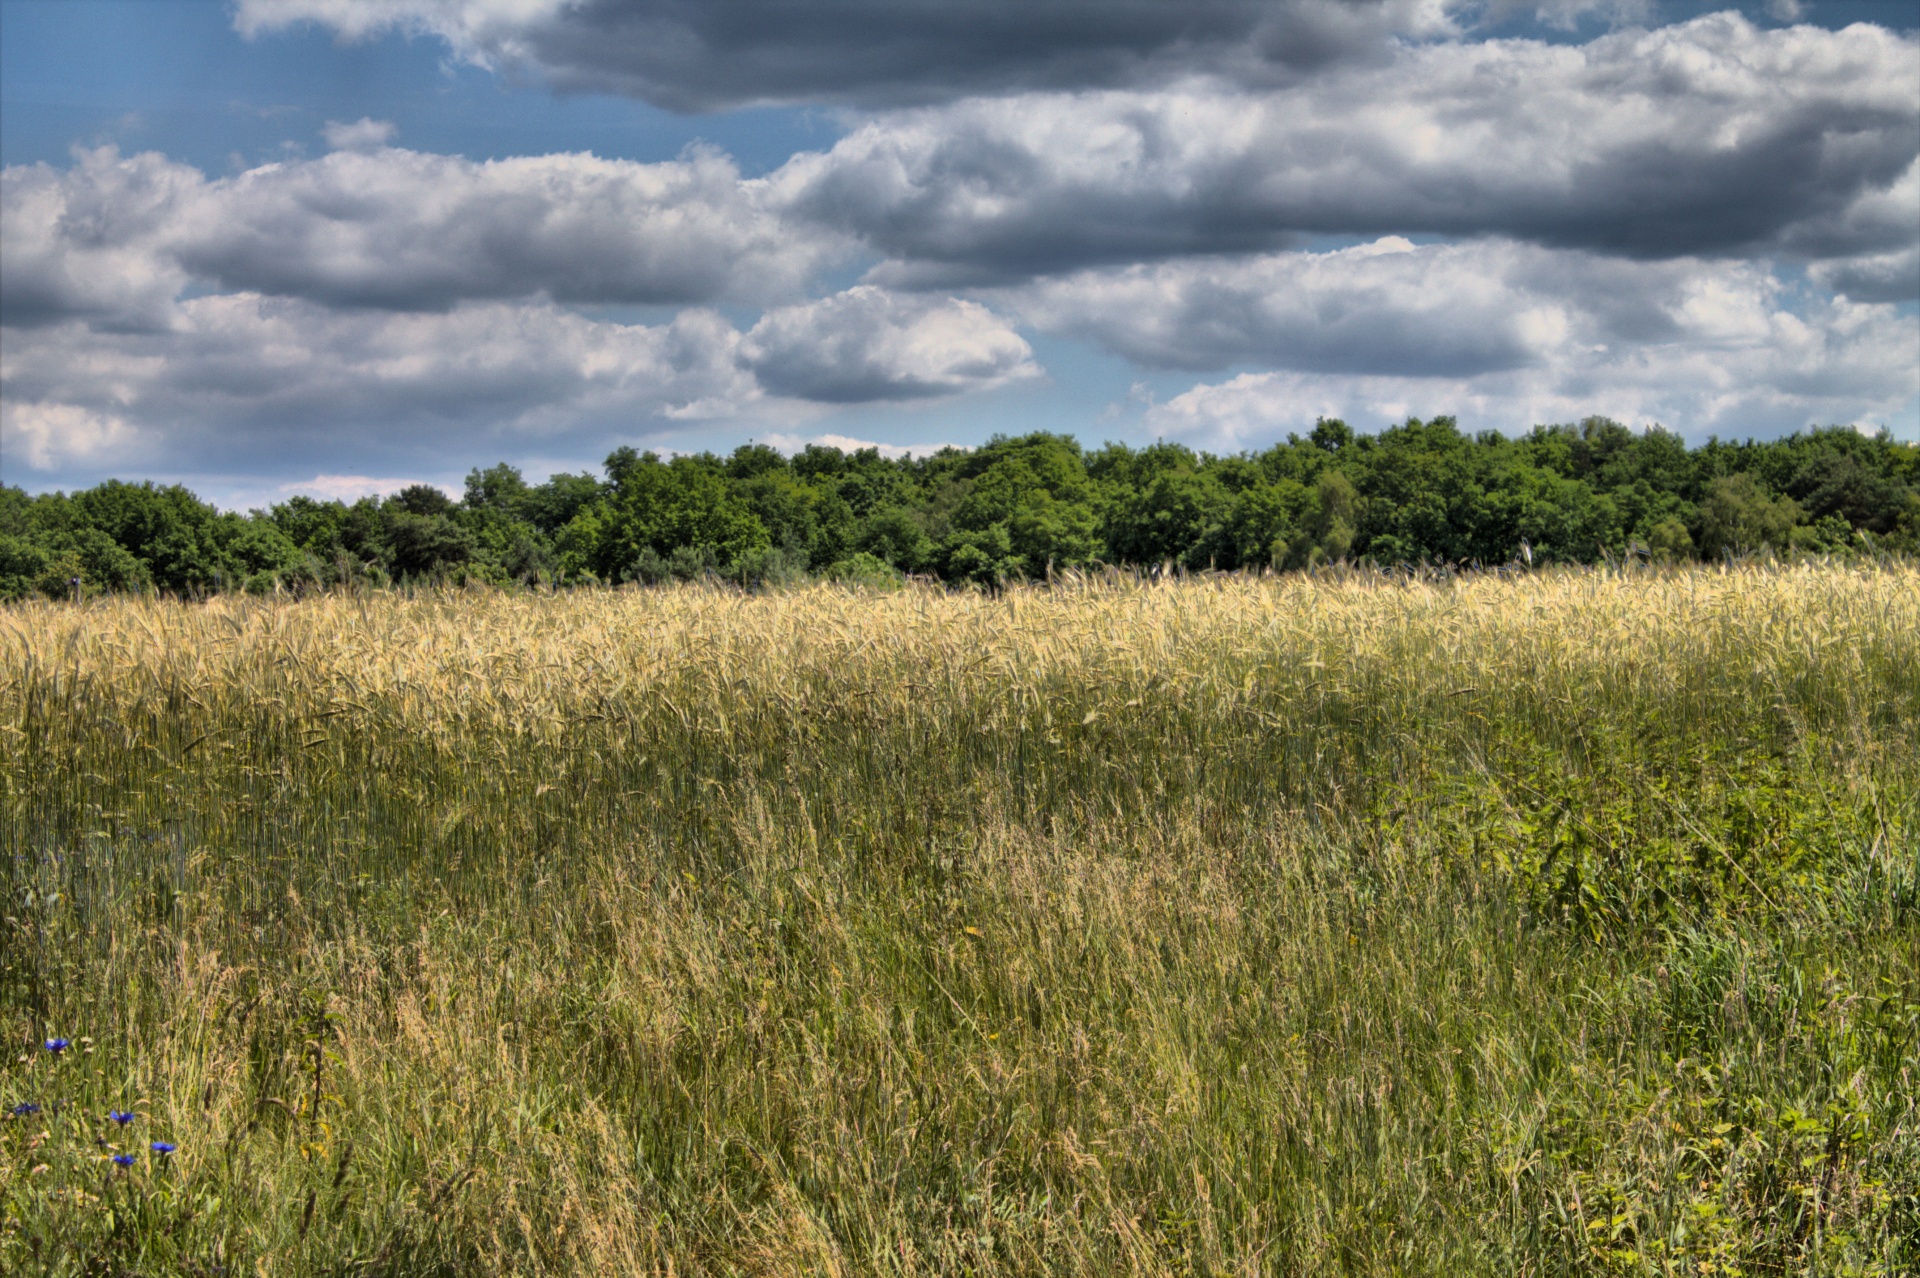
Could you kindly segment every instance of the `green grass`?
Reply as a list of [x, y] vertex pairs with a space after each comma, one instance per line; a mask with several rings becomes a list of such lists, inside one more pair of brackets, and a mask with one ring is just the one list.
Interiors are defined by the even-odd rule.
[[1365, 575], [1147, 583], [1122, 577], [990, 596], [816, 589], [754, 597], [719, 590], [16, 606], [0, 612], [0, 752], [7, 875], [0, 947], [0, 1108], [42, 1106], [0, 1121], [0, 1270], [69, 1274], [1910, 1273], [1920, 1259], [1920, 577], [1912, 569], [1797, 568], [1405, 582]]

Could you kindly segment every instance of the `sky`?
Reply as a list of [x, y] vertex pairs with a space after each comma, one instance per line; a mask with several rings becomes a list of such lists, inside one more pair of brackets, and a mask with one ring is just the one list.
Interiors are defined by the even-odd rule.
[[1335, 415], [1364, 431], [1435, 414], [1510, 434], [1595, 414], [1688, 437], [1765, 438], [1836, 423], [1920, 440], [1920, 10], [1914, 0], [1771, 0], [1739, 9], [1682, 0], [357, 0], [0, 0], [0, 481], [46, 492], [118, 477], [180, 482], [228, 508], [443, 483], [504, 459], [530, 476], [592, 468], [621, 443], [665, 453], [816, 442], [920, 451], [1033, 430], [1228, 452], [1260, 448]]

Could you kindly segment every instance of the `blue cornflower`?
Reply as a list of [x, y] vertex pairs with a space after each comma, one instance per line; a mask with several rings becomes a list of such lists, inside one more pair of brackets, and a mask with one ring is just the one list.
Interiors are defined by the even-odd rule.
[[134, 1120], [135, 1116], [132, 1112], [113, 1110], [109, 1110], [108, 1117], [115, 1123], [123, 1127]]
[[177, 1146], [171, 1143], [162, 1141], [157, 1141], [150, 1144], [150, 1149], [157, 1154], [168, 1155], [176, 1151]]
[[52, 1038], [45, 1041], [44, 1046], [47, 1051], [57, 1056], [63, 1052], [70, 1046], [71, 1040], [64, 1038]]
[[117, 1165], [123, 1168], [131, 1167], [135, 1161], [134, 1155], [127, 1153], [113, 1155], [112, 1161]]
[[25, 1117], [40, 1113], [42, 1108], [39, 1103], [23, 1102], [14, 1106], [10, 1112], [15, 1117]]

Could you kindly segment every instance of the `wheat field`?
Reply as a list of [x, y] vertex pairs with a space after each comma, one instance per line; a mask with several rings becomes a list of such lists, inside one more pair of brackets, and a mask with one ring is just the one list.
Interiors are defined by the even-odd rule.
[[1418, 579], [1367, 573], [1153, 580], [1110, 574], [991, 594], [906, 590], [466, 592], [13, 605], [0, 612], [0, 768], [7, 875], [0, 947], [0, 1270], [62, 1274], [1720, 1274], [1912, 1272], [1920, 1258], [1920, 573], [1910, 567], [1806, 565]]

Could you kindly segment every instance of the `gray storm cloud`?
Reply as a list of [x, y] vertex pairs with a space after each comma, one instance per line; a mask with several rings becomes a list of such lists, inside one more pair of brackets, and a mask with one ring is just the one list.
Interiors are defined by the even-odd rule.
[[371, 121], [352, 126], [371, 145], [213, 180], [156, 156], [83, 155], [73, 168], [17, 167], [4, 175], [6, 322], [24, 325], [74, 315], [133, 325], [158, 323], [184, 281], [346, 305], [431, 310], [466, 300], [541, 297], [564, 303], [691, 304], [798, 301], [825, 267], [879, 257], [871, 283], [912, 288], [975, 286], [1067, 273], [1089, 265], [1274, 251], [1313, 235], [1436, 234], [1497, 237], [1645, 259], [1768, 252], [1809, 262], [1856, 260], [1824, 277], [1878, 300], [1900, 284], [1899, 256], [1920, 243], [1920, 81], [1910, 74], [1920, 43], [1876, 28], [1761, 30], [1730, 14], [1658, 31], [1626, 33], [1576, 47], [1509, 41], [1410, 50], [1393, 67], [1338, 68], [1302, 86], [1256, 93], [1208, 88], [997, 98], [874, 116], [828, 151], [801, 153], [767, 178], [744, 180], [727, 157], [706, 151], [651, 165], [571, 153], [479, 162], [385, 146]]
[[[310, 22], [356, 39], [395, 30], [440, 37], [459, 55], [485, 65], [532, 71], [557, 88], [622, 93], [679, 110], [710, 110], [752, 103], [849, 102], [867, 106], [938, 101], [971, 94], [1142, 85], [1200, 73], [1266, 83], [1345, 59], [1383, 55], [1395, 37], [1441, 37], [1458, 31], [1457, 15], [1484, 7], [1468, 0], [1114, 0], [1096, 4], [1075, 0], [820, 0], [798, 5], [787, 0], [241, 0], [235, 17], [241, 30], [252, 35]], [[1606, 0], [1566, 0], [1569, 11], [1604, 8]]]
[[1920, 145], [1920, 42], [1876, 28], [1763, 30], [1725, 13], [1653, 32], [1626, 32], [1577, 47], [1506, 40], [1411, 49], [1387, 66], [1338, 67], [1304, 84], [1257, 93], [1199, 85], [1181, 89], [984, 99], [873, 118], [824, 154], [797, 156], [776, 179], [788, 208], [857, 235], [890, 260], [878, 279], [904, 285], [984, 283], [1097, 263], [1284, 248], [1306, 234], [1488, 234], [1644, 258], [1767, 251], [1812, 258], [1892, 251], [1920, 237], [1908, 191]]

